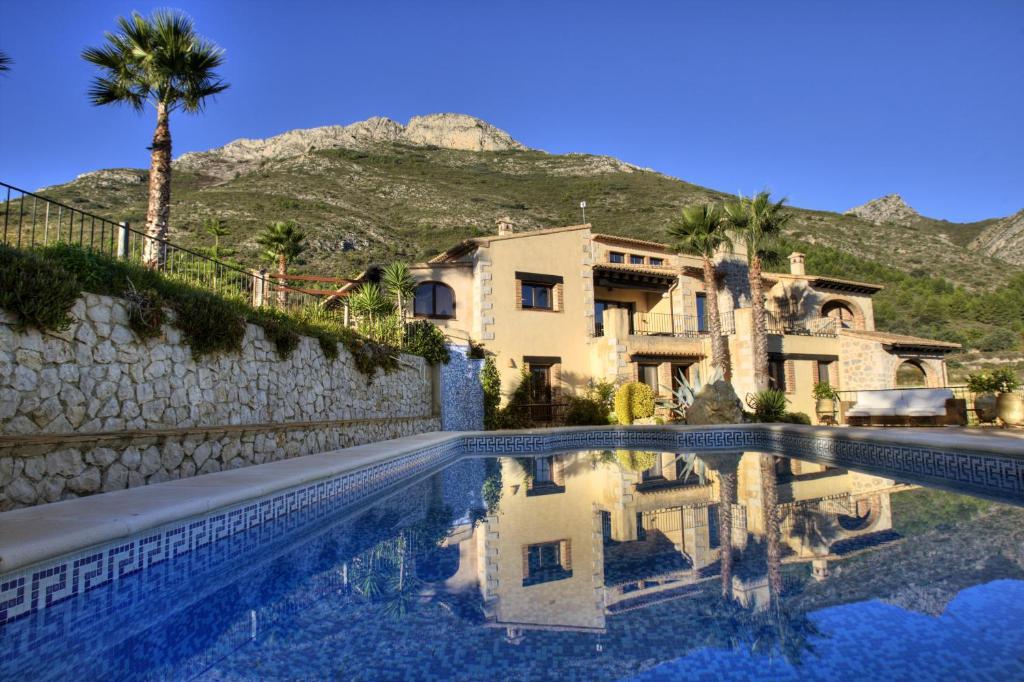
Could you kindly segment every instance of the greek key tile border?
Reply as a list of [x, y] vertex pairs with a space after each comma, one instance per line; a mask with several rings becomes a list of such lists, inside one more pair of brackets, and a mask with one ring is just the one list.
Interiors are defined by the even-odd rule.
[[125, 577], [214, 544], [228, 543], [242, 533], [281, 518], [289, 521], [315, 506], [325, 506], [325, 513], [354, 504], [402, 480], [457, 457], [462, 452], [459, 441], [450, 441], [336, 477], [325, 479], [225, 508], [199, 518], [193, 518], [147, 531], [138, 536], [95, 547], [0, 577], [0, 625], [52, 606], [75, 596], [120, 580]]
[[840, 467], [879, 473], [890, 477], [948, 486], [964, 492], [970, 492], [1020, 503], [1024, 502], [1024, 458], [1001, 457], [997, 455], [940, 448], [877, 443], [836, 437], [822, 437], [780, 432], [766, 433], [765, 447], [775, 454], [789, 454]]
[[466, 454], [527, 455], [561, 451], [615, 448], [647, 449], [671, 451], [766, 451], [918, 482], [929, 483], [1024, 504], [1024, 459], [952, 449], [903, 445], [848, 438], [838, 433], [816, 435], [755, 426], [701, 430], [653, 429], [606, 429], [554, 430], [548, 433], [470, 434], [353, 472], [273, 494], [101, 546], [56, 559], [0, 577], [0, 625], [50, 606], [204, 547], [229, 541], [243, 532], [282, 518], [285, 529], [302, 519], [321, 516], [364, 499], [407, 478]]

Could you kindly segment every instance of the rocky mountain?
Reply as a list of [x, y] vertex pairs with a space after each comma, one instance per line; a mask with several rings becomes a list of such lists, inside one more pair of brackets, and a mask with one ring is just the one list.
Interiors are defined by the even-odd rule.
[[[587, 219], [599, 231], [647, 239], [666, 240], [666, 229], [684, 204], [721, 199], [725, 194], [605, 156], [585, 154], [551, 154], [524, 146], [506, 132], [476, 118], [455, 113], [415, 117], [404, 125], [383, 117], [350, 124], [292, 131], [263, 140], [238, 140], [206, 152], [185, 154], [175, 161], [171, 239], [192, 247], [207, 247], [213, 240], [200, 228], [207, 217], [222, 218], [232, 233], [221, 240], [236, 261], [253, 266], [260, 258], [254, 236], [273, 220], [295, 220], [308, 235], [309, 248], [300, 269], [326, 275], [349, 275], [372, 262], [421, 259], [470, 236], [493, 232], [495, 218], [509, 214], [521, 230], [580, 222], [579, 201], [587, 200]], [[994, 288], [1017, 270], [1009, 263], [993, 268], [989, 248], [1003, 249], [1002, 231], [983, 232], [1001, 221], [961, 225], [920, 217], [895, 195], [871, 202], [850, 215], [796, 208], [786, 236], [802, 243], [825, 246], [907, 272], [941, 275], [971, 289]], [[70, 183], [45, 189], [44, 194], [83, 209], [137, 225], [144, 223], [147, 173], [138, 169], [113, 169], [84, 174]]]
[[885, 223], [908, 224], [922, 217], [906, 203], [899, 194], [890, 194], [845, 211], [845, 215], [853, 215], [877, 224]]
[[1024, 266], [1024, 209], [1013, 215], [994, 222], [983, 230], [970, 244], [970, 248], [985, 254], [1019, 266]]
[[206, 152], [184, 154], [176, 162], [177, 167], [207, 174], [224, 179], [252, 169], [267, 161], [306, 154], [317, 150], [344, 149], [366, 149], [378, 143], [395, 143], [475, 152], [486, 151], [526, 150], [525, 146], [516, 141], [507, 133], [477, 118], [461, 114], [442, 113], [413, 117], [406, 126], [385, 117], [374, 117], [345, 126], [332, 126], [295, 130], [262, 140], [240, 139]]

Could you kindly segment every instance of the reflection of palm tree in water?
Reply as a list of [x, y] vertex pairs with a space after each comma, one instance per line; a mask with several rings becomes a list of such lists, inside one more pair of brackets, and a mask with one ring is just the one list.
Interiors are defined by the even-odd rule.
[[760, 466], [762, 490], [762, 502], [764, 531], [766, 542], [766, 556], [768, 581], [771, 603], [776, 604], [782, 592], [781, 553], [780, 521], [779, 516], [777, 480], [775, 465], [775, 456], [766, 454], [760, 454]]

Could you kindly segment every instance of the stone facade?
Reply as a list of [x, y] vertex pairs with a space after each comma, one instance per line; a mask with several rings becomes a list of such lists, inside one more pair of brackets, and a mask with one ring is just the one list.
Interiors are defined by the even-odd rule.
[[422, 358], [402, 355], [399, 369], [387, 374], [379, 370], [371, 382], [355, 368], [351, 355], [342, 347], [336, 360], [327, 360], [316, 341], [305, 337], [288, 359], [281, 359], [261, 328], [249, 324], [241, 353], [194, 358], [177, 329], [165, 325], [161, 338], [142, 341], [127, 327], [127, 309], [119, 299], [85, 294], [72, 309], [73, 324], [62, 333], [14, 332], [9, 316], [0, 317], [0, 510], [231, 468], [438, 429], [441, 423], [432, 413], [430, 369]]

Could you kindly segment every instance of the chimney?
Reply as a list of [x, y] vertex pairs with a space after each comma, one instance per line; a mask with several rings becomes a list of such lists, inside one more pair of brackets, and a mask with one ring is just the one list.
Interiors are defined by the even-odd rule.
[[805, 269], [805, 254], [798, 252], [794, 252], [789, 255], [791, 274], [802, 276], [806, 274]]
[[497, 220], [497, 230], [498, 236], [505, 236], [513, 234], [515, 231], [515, 227], [513, 221], [508, 217], [504, 217]]

